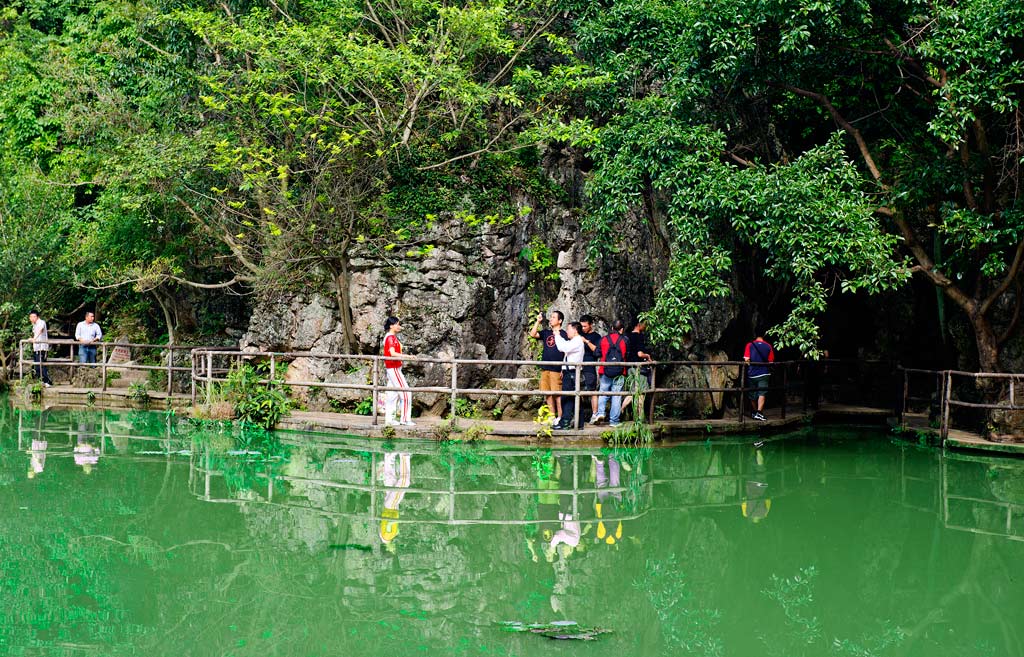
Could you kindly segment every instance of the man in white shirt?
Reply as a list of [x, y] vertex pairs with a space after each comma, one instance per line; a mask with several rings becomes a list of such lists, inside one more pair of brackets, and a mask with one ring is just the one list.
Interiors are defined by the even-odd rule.
[[81, 343], [79, 349], [79, 359], [81, 363], [96, 363], [96, 359], [97, 347], [94, 345], [101, 340], [103, 335], [102, 331], [97, 323], [95, 323], [95, 316], [93, 312], [86, 312], [84, 321], [77, 323], [75, 334], [75, 339]]
[[[564, 361], [562, 375], [562, 392], [574, 393], [576, 386], [576, 368], [571, 365], [577, 363], [582, 363], [584, 359], [584, 350], [588, 347], [582, 335], [582, 325], [578, 322], [572, 322], [566, 327], [567, 340], [555, 333], [555, 341], [557, 349], [564, 354]], [[572, 428], [575, 411], [575, 396], [571, 394], [567, 395], [563, 394], [561, 402], [562, 414], [561, 421], [553, 428], [563, 430]], [[582, 428], [583, 422], [581, 417], [578, 428]]]
[[32, 334], [33, 359], [36, 376], [40, 379], [45, 387], [50, 387], [52, 384], [48, 373], [48, 369], [45, 364], [49, 349], [47, 323], [41, 319], [37, 311], [34, 310], [29, 313], [29, 319], [32, 325]]

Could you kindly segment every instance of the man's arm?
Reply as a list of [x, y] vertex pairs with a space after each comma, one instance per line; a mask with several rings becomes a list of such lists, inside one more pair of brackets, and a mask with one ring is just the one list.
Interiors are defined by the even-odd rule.
[[102, 340], [103, 334], [102, 330], [98, 324], [95, 324], [96, 328], [95, 337], [93, 341], [97, 341]]
[[83, 341], [82, 330], [82, 324], [80, 323], [76, 325], [75, 334], [75, 340], [80, 342]]
[[743, 359], [746, 363], [750, 361], [750, 354], [751, 344], [749, 343], [748, 342], [745, 348]]
[[540, 339], [539, 330], [544, 318], [543, 312], [539, 313], [533, 326], [530, 332], [530, 337], [536, 339]]

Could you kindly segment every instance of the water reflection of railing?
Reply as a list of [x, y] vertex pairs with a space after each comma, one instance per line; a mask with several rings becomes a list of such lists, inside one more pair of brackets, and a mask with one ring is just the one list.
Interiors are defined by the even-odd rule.
[[[522, 526], [548, 522], [557, 522], [557, 518], [517, 517], [484, 517], [487, 509], [503, 508], [521, 510], [524, 497], [561, 498], [560, 503], [577, 522], [613, 522], [639, 519], [652, 511], [724, 508], [739, 508], [745, 499], [744, 483], [754, 478], [763, 479], [772, 497], [782, 497], [786, 491], [786, 471], [792, 469], [783, 462], [784, 447], [777, 445], [772, 459], [782, 465], [756, 470], [744, 464], [755, 450], [750, 445], [734, 446], [736, 464], [730, 464], [727, 473], [699, 476], [657, 477], [649, 450], [639, 450], [633, 454], [642, 454], [624, 475], [625, 483], [601, 486], [587, 480], [585, 467], [595, 459], [624, 459], [630, 457], [607, 450], [557, 450], [550, 457], [570, 464], [569, 473], [538, 480], [535, 486], [481, 487], [474, 485], [483, 476], [460, 474], [455, 460], [441, 460], [436, 447], [401, 446], [401, 453], [424, 459], [411, 479], [418, 485], [390, 486], [379, 481], [378, 469], [389, 452], [378, 445], [364, 443], [348, 449], [347, 463], [363, 462], [365, 468], [350, 474], [366, 483], [326, 478], [263, 472], [254, 473], [253, 478], [260, 482], [259, 499], [253, 499], [251, 490], [232, 493], [223, 481], [226, 477], [210, 450], [197, 450], [191, 458], [193, 494], [209, 503], [262, 504], [309, 510], [309, 505], [292, 501], [288, 486], [312, 486], [365, 496], [356, 512], [321, 507], [317, 512], [328, 516], [380, 522], [394, 517], [383, 513], [383, 498], [390, 494], [434, 496], [445, 502], [433, 504], [434, 514], [403, 513], [400, 523], [412, 525], [487, 525]], [[686, 504], [662, 508], [655, 504], [655, 487], [674, 487], [677, 496], [681, 487], [692, 489]], [[594, 501], [607, 496], [632, 497], [632, 504], [619, 504], [623, 512], [596, 511]], [[481, 452], [496, 459], [537, 459], [538, 451], [501, 449]], [[459, 500], [473, 501], [477, 503], [463, 513]], [[333, 443], [322, 447], [345, 452], [346, 448]], [[442, 486], [432, 487], [423, 484], [443, 480]], [[512, 500], [512, 504], [501, 504], [502, 499]]]
[[[173, 415], [165, 415], [159, 423], [161, 436], [154, 436], [125, 430], [125, 425], [131, 423], [120, 419], [113, 419], [108, 412], [91, 412], [88, 418], [78, 417], [68, 412], [62, 412], [58, 422], [49, 422], [50, 411], [19, 411], [17, 413], [17, 437], [19, 450], [26, 450], [33, 441], [44, 440], [51, 444], [55, 438], [62, 440], [47, 448], [73, 447], [84, 442], [95, 443], [101, 456], [107, 456], [110, 444], [120, 441], [143, 443], [155, 449], [134, 452], [133, 456], [180, 456], [182, 451], [181, 437], [175, 431]], [[147, 427], [150, 432], [154, 432], [154, 423], [150, 422]]]
[[[996, 536], [1016, 541], [1024, 541], [1024, 487], [1020, 486], [1020, 467], [1015, 463], [981, 456], [957, 455], [949, 453], [942, 460], [941, 476], [942, 484], [942, 520], [946, 528], [983, 535]], [[956, 473], [948, 472], [955, 463]]]

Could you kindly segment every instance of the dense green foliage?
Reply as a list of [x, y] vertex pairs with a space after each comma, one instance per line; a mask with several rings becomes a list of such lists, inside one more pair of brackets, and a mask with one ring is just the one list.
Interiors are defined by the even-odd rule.
[[[1024, 211], [1018, 199], [1024, 128], [1020, 105], [1024, 8], [1013, 0], [972, 0], [957, 3], [753, 0], [527, 0], [517, 4], [327, 0], [134, 0], [127, 2], [21, 0], [0, 12], [0, 283], [9, 293], [0, 305], [0, 366], [4, 365], [30, 305], [50, 316], [102, 298], [114, 314], [142, 316], [155, 337], [192, 329], [187, 295], [314, 286], [336, 295], [348, 349], [353, 342], [349, 292], [352, 257], [415, 262], [434, 248], [427, 235], [439, 222], [454, 219], [483, 226], [530, 220], [525, 200], [554, 194], [540, 155], [546, 146], [574, 149], [589, 164], [583, 234], [597, 254], [629, 247], [619, 241], [621, 223], [643, 222], [672, 255], [649, 319], [656, 339], [683, 345], [709, 299], [770, 288], [783, 290], [787, 312], [773, 317], [775, 341], [814, 356], [819, 344], [818, 320], [833, 292], [892, 290], [917, 271], [967, 314], [983, 369], [999, 369], [999, 350], [1017, 324], [1024, 259]], [[549, 245], [534, 240], [519, 265], [557, 282]]]

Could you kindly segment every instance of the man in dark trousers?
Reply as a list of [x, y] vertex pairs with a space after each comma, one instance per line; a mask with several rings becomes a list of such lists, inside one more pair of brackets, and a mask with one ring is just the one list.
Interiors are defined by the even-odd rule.
[[751, 418], [760, 421], [767, 421], [763, 413], [770, 377], [770, 363], [774, 363], [775, 355], [773, 348], [759, 333], [753, 342], [747, 343], [744, 354], [744, 361], [749, 364], [747, 368], [749, 395], [752, 411]]

